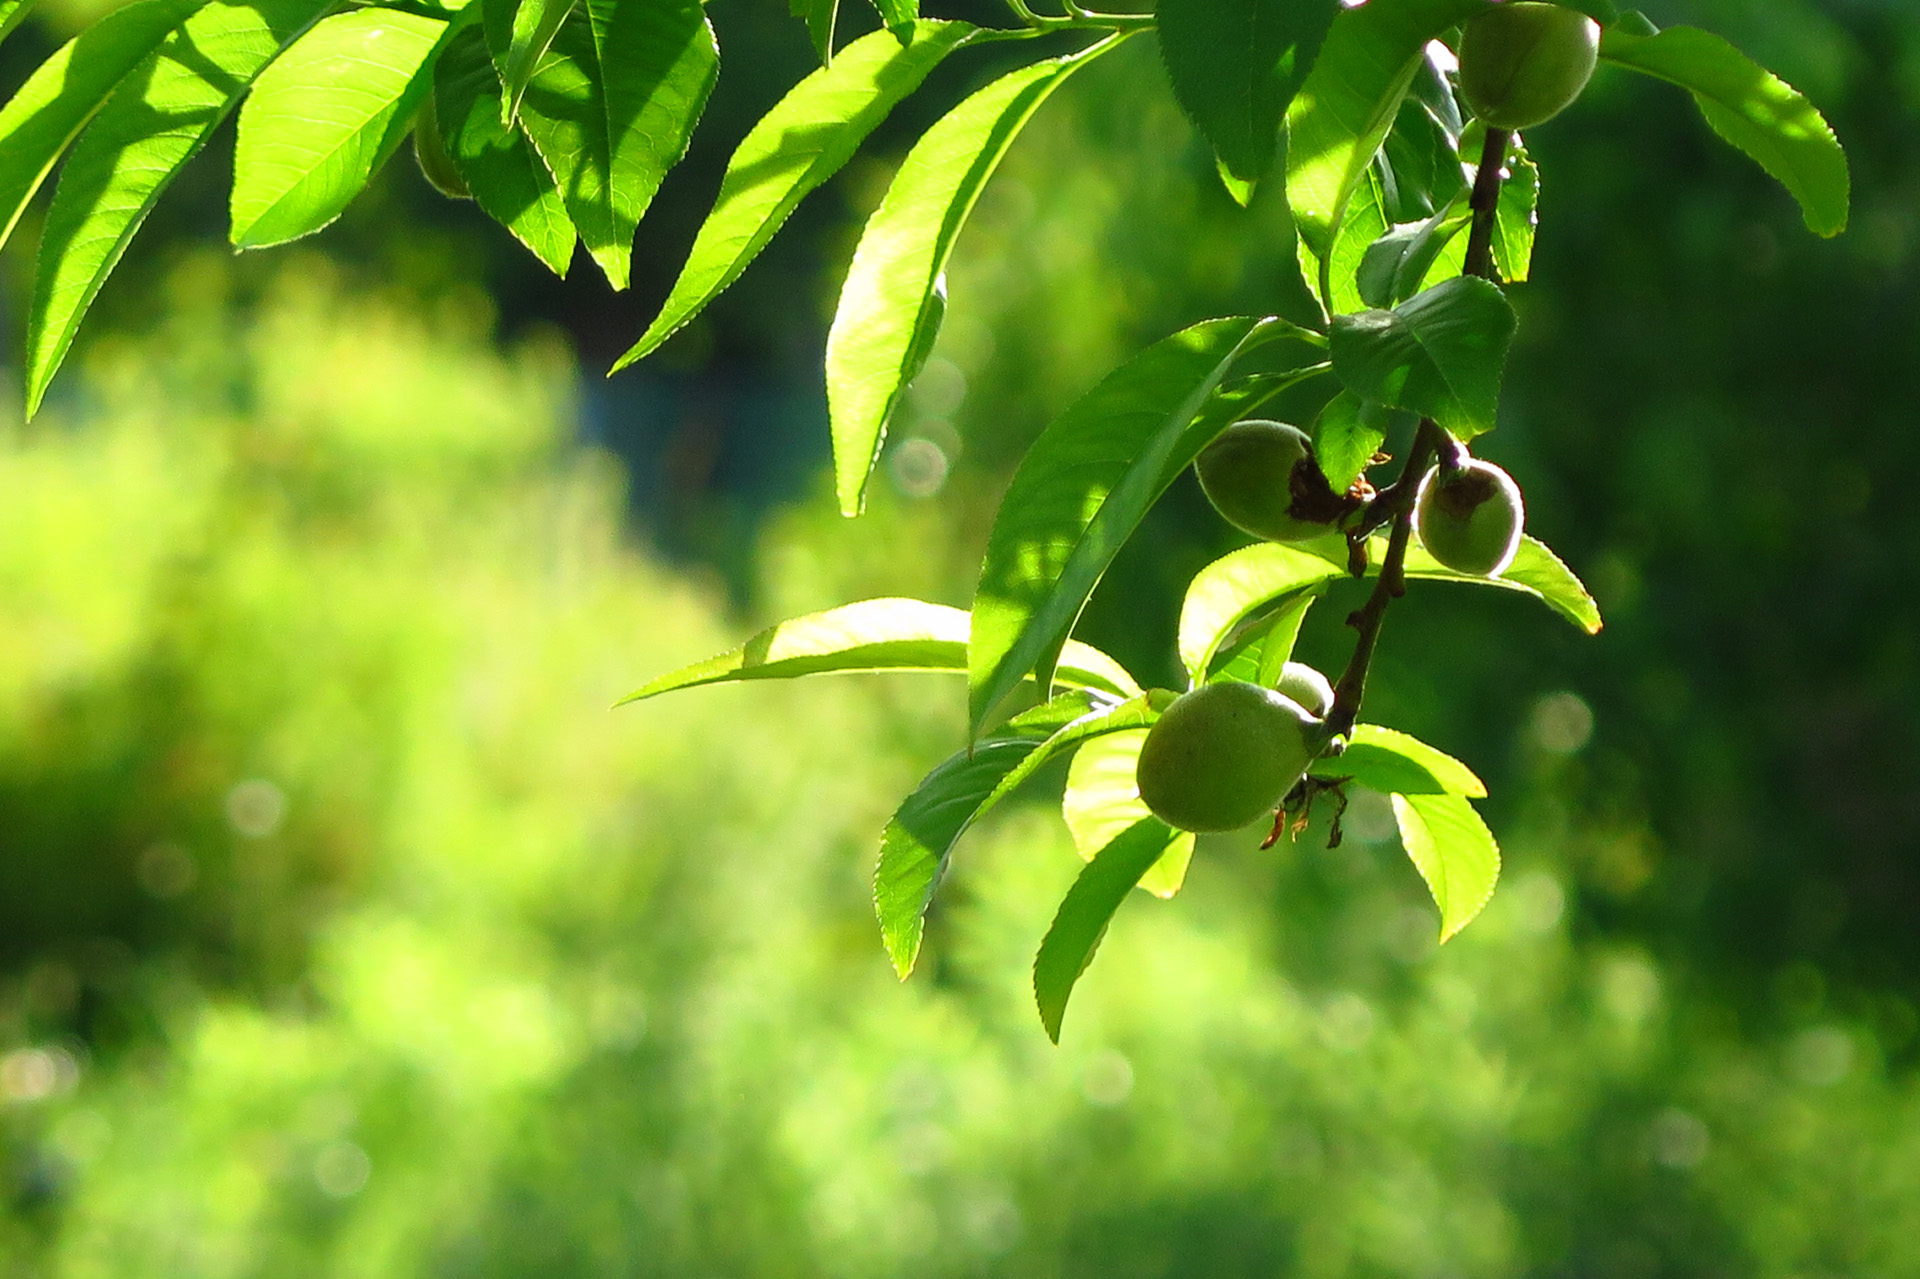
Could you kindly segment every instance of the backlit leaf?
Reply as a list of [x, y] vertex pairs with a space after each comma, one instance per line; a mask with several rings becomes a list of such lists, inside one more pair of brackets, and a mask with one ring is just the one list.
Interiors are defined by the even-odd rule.
[[[1535, 596], [1591, 635], [1602, 630], [1602, 619], [1596, 602], [1574, 573], [1545, 544], [1525, 535], [1513, 561], [1497, 579], [1457, 573], [1438, 564], [1415, 540], [1408, 548], [1405, 564], [1407, 576], [1465, 582], [1505, 588]], [[1374, 561], [1376, 565], [1385, 543], [1375, 547]]]
[[488, 46], [502, 91], [497, 103], [503, 127], [514, 124], [528, 84], [562, 24], [574, 8], [574, 0], [479, 0]]
[[1335, 317], [1331, 334], [1331, 353], [1336, 374], [1359, 399], [1405, 409], [1430, 417], [1463, 441], [1493, 429], [1508, 347], [1516, 324], [1512, 308], [1495, 284], [1476, 278], [1462, 276], [1426, 290], [1391, 311], [1373, 310]]
[[1063, 900], [1035, 959], [1034, 988], [1040, 1015], [1049, 1037], [1057, 1044], [1066, 1006], [1075, 985], [1090, 963], [1114, 914], [1131, 890], [1161, 855], [1167, 826], [1149, 817], [1115, 838], [1085, 868]]
[[833, 58], [833, 40], [837, 20], [838, 0], [790, 0], [790, 12], [805, 23], [811, 41], [823, 65], [829, 65]]
[[1336, 562], [1319, 553], [1279, 543], [1262, 542], [1240, 549], [1206, 566], [1192, 579], [1185, 596], [1178, 626], [1178, 652], [1192, 682], [1203, 683], [1215, 652], [1243, 621], [1282, 596], [1322, 587], [1347, 575], [1343, 560]]
[[1466, 799], [1452, 794], [1394, 795], [1390, 798], [1405, 850], [1427, 884], [1441, 915], [1440, 940], [1444, 943], [1467, 925], [1489, 901], [1500, 871], [1500, 851], [1491, 833]]
[[[1139, 794], [1135, 772], [1147, 731], [1136, 729], [1099, 736], [1082, 743], [1072, 760], [1062, 801], [1062, 812], [1081, 858], [1090, 860], [1121, 833], [1152, 816]], [[1159, 823], [1163, 836], [1163, 854], [1139, 880], [1139, 888], [1168, 899], [1180, 892], [1195, 846], [1195, 835]]]
[[1449, 794], [1470, 798], [1484, 798], [1487, 792], [1483, 783], [1465, 764], [1406, 734], [1375, 725], [1361, 724], [1354, 728], [1345, 752], [1337, 756], [1322, 756], [1308, 770], [1319, 777], [1350, 777], [1358, 783], [1382, 794], [1421, 795]]

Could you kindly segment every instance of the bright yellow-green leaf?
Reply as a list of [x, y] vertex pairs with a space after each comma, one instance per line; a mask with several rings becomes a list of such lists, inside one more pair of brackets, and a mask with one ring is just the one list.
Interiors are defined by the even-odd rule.
[[1447, 941], [1473, 920], [1489, 900], [1501, 869], [1500, 851], [1494, 838], [1465, 797], [1449, 794], [1392, 795], [1392, 805], [1405, 850], [1426, 883], [1441, 914], [1440, 941]]

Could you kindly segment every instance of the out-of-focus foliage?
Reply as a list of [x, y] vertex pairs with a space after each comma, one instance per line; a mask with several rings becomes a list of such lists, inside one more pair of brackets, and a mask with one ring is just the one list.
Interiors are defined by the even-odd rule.
[[[873, 940], [864, 880], [889, 796], [946, 749], [963, 690], [935, 676], [801, 682], [604, 709], [641, 672], [716, 648], [737, 632], [710, 600], [625, 545], [611, 469], [568, 445], [569, 368], [549, 345], [494, 354], [477, 297], [348, 294], [326, 268], [302, 263], [248, 300], [213, 260], [179, 271], [157, 332], [95, 348], [69, 420], [5, 437], [0, 584], [8, 688], [0, 720], [9, 973], [0, 995], [5, 1271], [49, 1279], [327, 1275], [1393, 1275], [1898, 1273], [1915, 1262], [1920, 1094], [1887, 1067], [1874, 1020], [1822, 1010], [1812, 977], [1792, 1029], [1753, 1034], [1683, 967], [1577, 925], [1572, 870], [1583, 840], [1544, 815], [1506, 825], [1511, 879], [1480, 925], [1436, 954], [1431, 911], [1377, 804], [1356, 808], [1342, 850], [1206, 841], [1181, 899], [1130, 901], [1080, 992], [1062, 1049], [1045, 1044], [1026, 1001], [1024, 957], [1079, 860], [1045, 808], [1004, 810], [967, 846], [922, 979], [900, 986]], [[965, 555], [935, 507], [886, 500], [867, 526], [841, 526], [820, 507], [781, 523], [763, 558], [766, 612], [794, 613], [859, 592], [939, 594]], [[1578, 697], [1546, 699], [1517, 749], [1533, 805], [1550, 814], [1592, 721]]]

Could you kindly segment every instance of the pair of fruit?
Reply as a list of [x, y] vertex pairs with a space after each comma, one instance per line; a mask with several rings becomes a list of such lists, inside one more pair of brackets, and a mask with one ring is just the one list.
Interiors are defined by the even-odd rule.
[[[1267, 540], [1287, 542], [1310, 540], [1330, 532], [1332, 526], [1301, 517], [1295, 495], [1328, 487], [1314, 460], [1311, 441], [1299, 428], [1275, 421], [1249, 420], [1234, 424], [1202, 452], [1195, 466], [1204, 492], [1223, 517], [1244, 531]], [[1435, 469], [1424, 480], [1415, 503], [1415, 528], [1428, 552], [1445, 567], [1475, 576], [1496, 576], [1508, 566], [1517, 550], [1525, 518], [1520, 489], [1501, 468], [1477, 459], [1464, 459], [1459, 467]]]

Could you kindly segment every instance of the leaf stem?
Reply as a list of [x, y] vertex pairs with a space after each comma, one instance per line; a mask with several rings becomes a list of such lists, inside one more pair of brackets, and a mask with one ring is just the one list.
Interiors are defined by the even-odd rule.
[[[1335, 689], [1334, 704], [1327, 717], [1328, 728], [1336, 735], [1350, 734], [1359, 714], [1368, 675], [1390, 603], [1405, 592], [1404, 562], [1411, 537], [1416, 493], [1430, 466], [1437, 460], [1444, 466], [1458, 466], [1461, 451], [1457, 442], [1430, 417], [1421, 421], [1399, 476], [1378, 495], [1350, 536], [1358, 546], [1369, 533], [1384, 524], [1390, 525], [1388, 544], [1376, 584], [1365, 604], [1347, 619], [1358, 633], [1354, 652]], [[1489, 128], [1470, 200], [1472, 222], [1464, 266], [1465, 273], [1492, 281], [1494, 274], [1492, 247], [1503, 170], [1510, 140], [1509, 131]]]
[[1005, 0], [1018, 19], [1035, 32], [1081, 29], [1132, 31], [1150, 28], [1156, 23], [1153, 14], [1115, 14], [1088, 10], [1071, 0], [1063, 0], [1064, 15], [1051, 16], [1038, 13], [1024, 0]]

